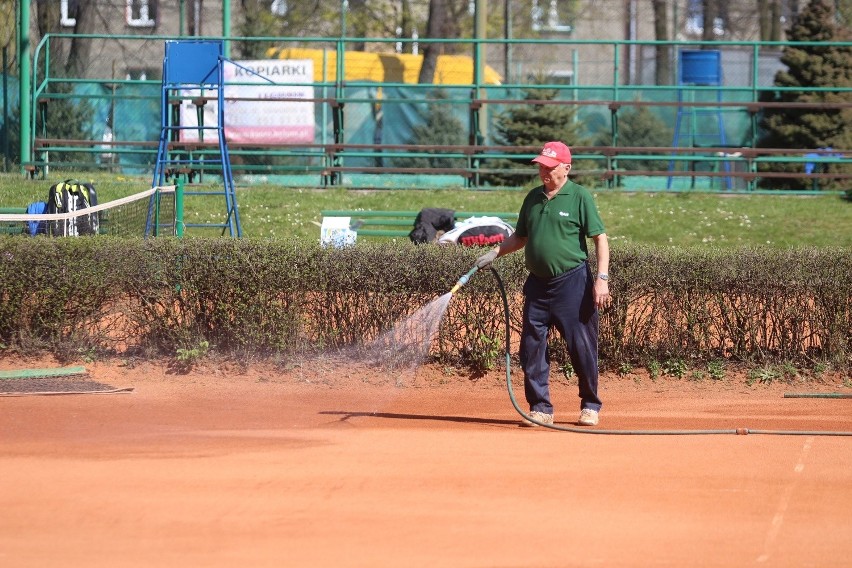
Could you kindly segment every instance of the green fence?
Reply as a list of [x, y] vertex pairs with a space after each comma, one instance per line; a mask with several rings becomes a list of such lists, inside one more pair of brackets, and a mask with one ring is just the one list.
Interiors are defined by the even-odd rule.
[[[582, 135], [564, 140], [574, 148], [575, 173], [589, 183], [637, 189], [756, 191], [766, 177], [806, 177], [812, 189], [819, 190], [823, 181], [844, 182], [852, 177], [849, 148], [758, 148], [761, 112], [774, 104], [798, 113], [816, 108], [844, 110], [852, 107], [850, 86], [808, 88], [809, 92], [833, 94], [835, 103], [766, 103], [767, 95], [785, 90], [773, 84], [785, 42], [690, 42], [522, 40], [417, 40], [418, 44], [439, 43], [459, 56], [451, 70], [427, 84], [410, 81], [410, 57], [395, 53], [395, 47], [411, 40], [347, 38], [226, 38], [233, 62], [312, 58], [314, 78], [309, 84], [311, 95], [297, 99], [313, 114], [311, 139], [229, 142], [233, 170], [242, 184], [260, 180], [308, 187], [499, 187], [500, 175], [532, 159], [538, 146], [507, 145], [498, 136], [498, 125], [512, 110], [531, 105], [575, 108], [571, 121]], [[160, 109], [161, 75], [165, 42], [183, 37], [50, 34], [34, 50], [31, 115], [20, 119], [30, 125], [30, 157], [22, 165], [33, 175], [45, 176], [53, 169], [100, 169], [128, 173], [153, 172], [162, 114], [175, 109]], [[685, 83], [680, 68], [687, 53], [709, 50], [719, 55], [718, 81]], [[70, 77], [55, 56], [72, 49], [72, 41], [90, 55], [84, 71]], [[627, 122], [642, 110], [655, 124], [652, 139], [629, 140]], [[171, 149], [200, 157], [219, 150], [211, 141], [174, 142]], [[443, 141], [421, 142], [436, 116], [452, 127]], [[228, 97], [228, 104], [251, 104], [260, 117], [274, 100]], [[658, 85], [655, 66], [661, 54], [668, 60], [673, 77]], [[172, 103], [199, 111], [206, 101], [196, 94]], [[372, 67], [350, 56], [364, 51], [378, 55]], [[305, 87], [305, 81], [273, 80], [281, 89]], [[523, 166], [519, 173], [533, 179], [537, 170]], [[251, 84], [235, 78], [228, 86], [246, 87]], [[189, 174], [216, 176], [216, 170]], [[830, 44], [850, 48], [852, 43]]]

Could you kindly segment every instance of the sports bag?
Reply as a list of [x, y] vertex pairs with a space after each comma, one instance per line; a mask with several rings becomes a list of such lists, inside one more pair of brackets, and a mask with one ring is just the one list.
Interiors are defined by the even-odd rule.
[[438, 238], [437, 243], [441, 245], [456, 243], [465, 246], [492, 246], [500, 243], [514, 233], [514, 228], [500, 218], [483, 216], [484, 217], [471, 217], [457, 223], [454, 228]]
[[[50, 188], [47, 201], [47, 213], [69, 213], [79, 211], [97, 205], [97, 192], [92, 184], [69, 179], [55, 184]], [[97, 212], [49, 222], [49, 233], [53, 236], [68, 236], [97, 235], [99, 230], [99, 216]]]

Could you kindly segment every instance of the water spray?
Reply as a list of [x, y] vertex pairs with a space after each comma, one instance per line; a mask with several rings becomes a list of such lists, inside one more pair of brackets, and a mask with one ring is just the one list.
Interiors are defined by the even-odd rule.
[[453, 287], [450, 292], [450, 294], [454, 294], [469, 281], [470, 278], [479, 270], [479, 266], [474, 266], [470, 271], [461, 277]]

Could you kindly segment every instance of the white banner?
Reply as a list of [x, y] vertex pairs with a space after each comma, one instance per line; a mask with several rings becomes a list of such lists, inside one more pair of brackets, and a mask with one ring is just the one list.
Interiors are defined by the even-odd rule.
[[[224, 118], [225, 135], [228, 142], [239, 143], [313, 143], [315, 126], [314, 102], [288, 99], [310, 99], [314, 97], [313, 60], [246, 60], [248, 61], [225, 62], [223, 70], [225, 86], [223, 94], [225, 99]], [[193, 89], [181, 92], [183, 97], [192, 97], [181, 101], [180, 118], [182, 126], [198, 127], [198, 108], [192, 99], [203, 95], [216, 97], [216, 92]], [[218, 103], [215, 98], [203, 105], [203, 123], [205, 127], [217, 126]], [[181, 130], [181, 142], [195, 142], [199, 140], [199, 130], [195, 128]], [[214, 130], [204, 130], [204, 141], [216, 141]]]

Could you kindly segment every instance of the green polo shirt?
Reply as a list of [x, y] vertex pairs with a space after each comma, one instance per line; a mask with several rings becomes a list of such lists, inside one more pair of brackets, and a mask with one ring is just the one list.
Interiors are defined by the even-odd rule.
[[605, 229], [592, 195], [586, 188], [568, 180], [557, 194], [549, 201], [545, 195], [544, 186], [535, 187], [526, 196], [521, 207], [515, 233], [520, 237], [526, 237], [525, 256], [526, 266], [531, 273], [542, 278], [548, 278], [559, 275], [578, 266], [588, 259], [587, 238], [605, 233]]

